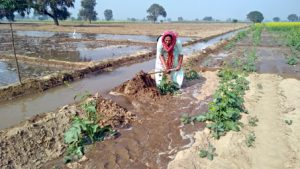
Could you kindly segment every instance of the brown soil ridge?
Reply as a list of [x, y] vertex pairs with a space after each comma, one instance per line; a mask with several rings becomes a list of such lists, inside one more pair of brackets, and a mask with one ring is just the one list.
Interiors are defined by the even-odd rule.
[[[70, 125], [71, 120], [75, 115], [84, 116], [84, 114], [78, 105], [73, 105], [69, 106], [65, 106], [57, 112], [51, 112], [36, 116], [13, 127], [0, 131], [0, 168], [39, 168], [45, 163], [61, 156], [62, 156], [66, 148], [63, 138], [64, 138], [64, 133]], [[111, 125], [113, 127], [121, 127], [129, 123], [135, 119], [135, 116], [130, 112], [110, 100], [105, 99], [100, 96], [92, 98], [97, 101], [97, 114], [101, 119], [98, 124], [101, 126]]]
[[149, 99], [157, 99], [160, 97], [160, 93], [157, 88], [156, 85], [155, 80], [148, 74], [142, 71], [135, 75], [135, 77], [130, 80], [127, 81], [120, 86], [114, 89], [115, 92], [120, 93], [131, 98], [137, 99], [142, 101], [143, 100], [145, 101]]

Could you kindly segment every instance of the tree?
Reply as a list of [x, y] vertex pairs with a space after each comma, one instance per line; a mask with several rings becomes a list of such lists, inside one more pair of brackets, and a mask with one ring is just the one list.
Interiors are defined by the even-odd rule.
[[68, 8], [73, 7], [74, 7], [74, 4], [75, 0], [32, 0], [32, 6], [36, 12], [40, 14], [41, 15], [47, 15], [52, 18], [55, 24], [56, 25], [58, 26], [59, 24], [58, 20], [66, 20], [70, 15], [69, 11], [68, 13]]
[[10, 21], [14, 21], [15, 16], [14, 13], [16, 12], [22, 16], [23, 17], [24, 17], [26, 12], [27, 13], [29, 14], [30, 10], [30, 1], [26, 0], [0, 0], [0, 19], [1, 19], [5, 17]]
[[232, 19], [233, 24], [234, 23], [237, 23], [238, 21], [238, 19]]
[[79, 12], [79, 16], [85, 20], [88, 20], [90, 24], [92, 20], [96, 20], [97, 18], [97, 14], [95, 10], [94, 9], [95, 5], [96, 7], [96, 0], [82, 0], [81, 3], [82, 8]]
[[213, 18], [211, 16], [207, 16], [202, 19], [205, 21], [213, 21]]
[[249, 13], [248, 12], [247, 19], [248, 19], [253, 22], [256, 23], [261, 23], [264, 19], [264, 17], [262, 13], [258, 11], [253, 11]]
[[158, 17], [161, 16], [165, 18], [167, 15], [167, 14], [164, 8], [158, 4], [153, 4], [148, 8], [147, 12], [149, 15], [147, 16], [148, 20], [150, 20], [154, 22], [154, 23], [156, 22]]
[[178, 17], [178, 21], [181, 22], [184, 20], [183, 17]]
[[106, 21], [112, 20], [113, 16], [113, 11], [110, 9], [106, 9], [104, 12], [105, 20], [108, 20]]
[[298, 21], [299, 19], [299, 17], [295, 14], [291, 14], [288, 16], [288, 20], [292, 22]]
[[280, 18], [278, 17], [274, 17], [273, 20], [275, 22], [279, 22], [280, 20]]

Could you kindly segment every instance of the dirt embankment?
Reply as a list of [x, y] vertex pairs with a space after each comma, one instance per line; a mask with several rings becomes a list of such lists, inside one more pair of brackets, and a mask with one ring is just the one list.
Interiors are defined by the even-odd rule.
[[[43, 24], [29, 23], [24, 24], [20, 23], [18, 24], [14, 24], [13, 26], [15, 30], [28, 30], [49, 31], [66, 32], [73, 33], [74, 29], [76, 29], [76, 32], [87, 33], [117, 34], [122, 34], [145, 35], [152, 35], [156, 36], [162, 34], [166, 30], [176, 30], [180, 36], [197, 37], [206, 38], [218, 34], [230, 31], [236, 29], [244, 28], [249, 25], [242, 23], [182, 23], [170, 23], [156, 24], [144, 23], [122, 24], [108, 24], [82, 25], [78, 25], [62, 24], [58, 27], [52, 24]], [[8, 29], [9, 25], [5, 24], [1, 24], [0, 29]]]
[[[298, 131], [300, 128], [300, 89], [292, 86], [300, 86], [300, 81], [295, 79], [284, 79], [276, 75], [264, 74], [260, 75], [256, 74], [249, 77], [250, 82], [250, 88], [245, 97], [245, 107], [249, 111], [249, 115], [244, 114], [242, 120], [245, 125], [240, 132], [230, 132], [219, 140], [212, 140], [210, 143], [216, 147], [216, 153], [218, 154], [212, 162], [207, 159], [203, 159], [198, 156], [199, 149], [208, 145], [209, 140], [211, 140], [208, 134], [210, 131], [206, 130], [196, 133], [195, 137], [197, 141], [192, 147], [177, 154], [175, 160], [170, 163], [168, 168], [178, 168], [217, 169], [221, 168], [228, 169], [251, 168], [256, 169], [261, 168], [284, 169], [295, 169], [300, 167], [299, 158], [300, 160], [300, 136]], [[250, 148], [246, 146], [246, 137], [252, 131], [256, 134], [255, 148]], [[255, 116], [259, 119], [258, 126], [254, 127], [249, 127], [247, 119]], [[285, 120], [292, 121], [292, 125], [288, 125]]]
[[[62, 156], [66, 149], [66, 146], [63, 139], [65, 130], [69, 127], [72, 119], [76, 115], [84, 115], [79, 105], [74, 105], [70, 106], [65, 106], [57, 112], [51, 112], [36, 116], [14, 127], [6, 129], [0, 132], [0, 168], [39, 168], [45, 163], [58, 157]], [[111, 100], [105, 100], [100, 95], [94, 98], [97, 102], [96, 106], [98, 115], [101, 119], [98, 124], [102, 126], [109, 125], [115, 127], [119, 127], [129, 123], [136, 117], [132, 113], [121, 107]]]

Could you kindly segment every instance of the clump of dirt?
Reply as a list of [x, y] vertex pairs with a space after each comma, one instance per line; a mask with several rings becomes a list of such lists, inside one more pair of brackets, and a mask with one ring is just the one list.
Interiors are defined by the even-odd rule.
[[[66, 106], [57, 112], [52, 112], [39, 115], [27, 120], [16, 126], [0, 131], [0, 168], [40, 168], [46, 163], [63, 155], [66, 149], [66, 145], [64, 142], [64, 133], [70, 125], [74, 116], [79, 115], [84, 115], [79, 105], [72, 105], [70, 106]], [[100, 96], [92, 98], [96, 101], [96, 107], [97, 113], [101, 119], [99, 122], [100, 127], [110, 125], [114, 128], [117, 127], [121, 127], [131, 122], [135, 117], [133, 113], [129, 112], [111, 100], [107, 100]]]
[[111, 100], [107, 100], [103, 98], [101, 96], [97, 98], [97, 102], [96, 107], [98, 113], [101, 117], [101, 121], [100, 119], [99, 124], [101, 126], [110, 125], [114, 128], [117, 127], [121, 127], [128, 124], [135, 119], [135, 115], [131, 112], [120, 106], [116, 103]]
[[36, 168], [50, 159], [56, 158], [63, 154], [65, 147], [63, 139], [63, 134], [66, 129], [69, 125], [72, 116], [75, 112], [74, 106], [62, 108], [59, 112], [53, 112], [47, 113], [41, 116], [37, 116], [21, 124], [11, 128], [5, 130], [0, 132], [0, 168]]
[[154, 79], [148, 74], [142, 71], [135, 75], [135, 76], [133, 79], [129, 80], [121, 85], [122, 86], [117, 87], [114, 91], [125, 95], [131, 98], [137, 99], [140, 100], [149, 100], [147, 99], [155, 100], [161, 97], [159, 90], [156, 88], [156, 84]]

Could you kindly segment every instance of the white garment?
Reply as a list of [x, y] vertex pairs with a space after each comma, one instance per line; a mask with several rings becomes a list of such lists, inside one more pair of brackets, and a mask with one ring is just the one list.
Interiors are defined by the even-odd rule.
[[[163, 71], [164, 69], [162, 62], [161, 64], [160, 56], [163, 55], [165, 60], [167, 60], [168, 54], [168, 52], [164, 50], [162, 43], [162, 37], [160, 37], [157, 43], [156, 61], [155, 66], [155, 71]], [[178, 38], [174, 47], [173, 56], [174, 54], [173, 68], [176, 68], [178, 64], [178, 61], [179, 55], [183, 55], [182, 52], [182, 45], [180, 40]], [[179, 87], [181, 87], [183, 80], [184, 76], [184, 72], [182, 68], [178, 71], [172, 71], [170, 75], [171, 75], [171, 78], [174, 82], [178, 83]], [[156, 73], [155, 76], [156, 85], [158, 86], [160, 83], [162, 79], [163, 75], [163, 73]]]

